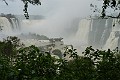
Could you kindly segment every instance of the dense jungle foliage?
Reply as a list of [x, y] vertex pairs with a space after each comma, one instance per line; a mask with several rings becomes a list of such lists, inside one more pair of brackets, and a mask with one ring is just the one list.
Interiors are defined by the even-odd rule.
[[91, 46], [86, 48], [86, 49], [82, 54], [84, 55], [82, 56], [77, 55], [76, 49], [70, 49], [66, 51], [65, 50], [64, 56], [68, 55], [66, 54], [70, 54], [70, 56], [71, 60], [67, 60], [60, 58], [61, 59], [56, 59], [56, 58], [51, 56], [49, 52], [42, 53], [39, 48], [32, 45], [28, 47], [23, 47], [25, 46], [21, 44], [19, 39], [16, 37], [9, 37], [0, 42], [0, 80], [120, 80], [120, 53], [116, 47], [116, 49], [112, 51], [109, 48], [106, 52], [106, 50], [96, 50], [91, 47]]

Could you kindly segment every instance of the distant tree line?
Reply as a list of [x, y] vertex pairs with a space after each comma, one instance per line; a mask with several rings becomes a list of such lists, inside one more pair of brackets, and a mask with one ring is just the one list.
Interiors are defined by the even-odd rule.
[[47, 36], [41, 35], [34, 33], [32, 33], [24, 34], [23, 33], [18, 36], [18, 37], [22, 39], [31, 39], [44, 40], [49, 40], [49, 38]]

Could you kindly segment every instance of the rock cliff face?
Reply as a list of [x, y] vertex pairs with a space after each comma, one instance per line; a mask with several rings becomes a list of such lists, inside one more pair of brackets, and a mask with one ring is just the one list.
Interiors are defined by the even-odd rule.
[[109, 49], [107, 48], [114, 49], [117, 47], [120, 49], [120, 24], [118, 19], [82, 19], [79, 24], [79, 28], [76, 34], [76, 39], [79, 40], [79, 41], [87, 46], [92, 46], [96, 48]]

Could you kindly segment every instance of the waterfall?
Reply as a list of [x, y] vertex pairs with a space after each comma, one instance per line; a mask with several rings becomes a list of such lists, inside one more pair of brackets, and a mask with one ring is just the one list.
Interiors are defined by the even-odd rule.
[[101, 43], [104, 42], [104, 38], [105, 34], [104, 35], [105, 31], [104, 32], [105, 28], [105, 20], [99, 19], [82, 19], [79, 24], [79, 28], [76, 34], [76, 38], [78, 41], [79, 42], [84, 45], [88, 46], [101, 47]]
[[79, 27], [77, 32], [76, 33], [76, 38], [78, 42], [83, 44], [87, 46], [85, 47], [89, 46], [93, 46], [94, 48], [109, 49], [107, 48], [114, 49], [117, 47], [120, 49], [120, 20], [118, 19], [88, 19], [90, 20], [86, 19], [82, 19], [79, 24]]
[[107, 40], [106, 44], [104, 45], [104, 49], [109, 49], [107, 48], [111, 49], [115, 49], [117, 46], [120, 50], [120, 43], [119, 45], [120, 39], [119, 41], [120, 37], [120, 26], [119, 19], [113, 19], [112, 25], [114, 25], [112, 28], [112, 30], [108, 39]]
[[80, 42], [79, 44], [87, 45], [88, 43], [88, 36], [91, 23], [91, 20], [87, 19], [82, 19], [79, 24], [79, 28], [76, 34], [76, 36], [75, 36], [77, 41]]
[[105, 35], [108, 31], [108, 21], [110, 20], [107, 19], [105, 24], [105, 28], [102, 35], [100, 40], [100, 44], [103, 46], [105, 42], [104, 43], [105, 39], [106, 35]]
[[1, 31], [6, 33], [7, 32], [13, 31], [12, 30], [11, 24], [8, 19], [4, 17], [0, 17], [0, 27]]
[[12, 22], [13, 30], [16, 30], [20, 29], [20, 25], [18, 19], [14, 18], [10, 18]]
[[15, 31], [16, 31], [16, 32], [20, 30], [20, 25], [18, 19], [14, 18], [2, 17], [0, 17], [0, 32], [4, 34], [9, 34]]
[[72, 41], [74, 42], [72, 42], [74, 46], [77, 50], [79, 53], [83, 52], [88, 45], [88, 42], [89, 34], [91, 27], [90, 29], [92, 21], [89, 19], [81, 19], [78, 26], [78, 31], [76, 32], [75, 39], [74, 37]]
[[105, 45], [109, 37], [112, 30], [112, 21], [114, 20], [110, 19], [106, 19], [105, 22], [105, 26], [103, 30], [102, 35], [100, 41], [101, 48], [105, 49], [104, 48], [104, 44]]
[[118, 48], [118, 41], [119, 37], [116, 36], [116, 32], [111, 32], [109, 37], [105, 45], [104, 44], [104, 49], [107, 50], [108, 49], [112, 49], [112, 50], [116, 48], [117, 46]]

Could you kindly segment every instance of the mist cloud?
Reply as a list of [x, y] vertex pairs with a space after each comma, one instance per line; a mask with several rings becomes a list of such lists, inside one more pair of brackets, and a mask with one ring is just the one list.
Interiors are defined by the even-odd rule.
[[[82, 18], [90, 15], [90, 6], [89, 8], [90, 3], [91, 3], [95, 0], [40, 0], [42, 1], [42, 5], [41, 6], [37, 6], [29, 5], [29, 6], [28, 10], [30, 15], [41, 15], [45, 16], [45, 19], [38, 22], [39, 23], [34, 23], [28, 26], [24, 26], [23, 29], [24, 33], [25, 31], [28, 32], [35, 32], [40, 34], [44, 34], [52, 37], [56, 37], [60, 36], [61, 37], [65, 37], [69, 35], [69, 36], [71, 35], [69, 31], [72, 31], [73, 27], [70, 26], [72, 22], [75, 18], [79, 18], [83, 17]], [[7, 6], [3, 3], [0, 3], [1, 9], [0, 11], [6, 13], [20, 14], [24, 14], [22, 10], [23, 8], [23, 3], [19, 0], [18, 0], [14, 2], [9, 2], [9, 6]]]
[[40, 8], [38, 10], [38, 6], [36, 9], [36, 12], [34, 8], [36, 7], [31, 7], [33, 11], [33, 12], [31, 10], [30, 13], [32, 12], [33, 14], [34, 11], [34, 15], [35, 13], [39, 13], [42, 14], [42, 12], [46, 12], [47, 13], [43, 14], [46, 18], [44, 21], [44, 24], [40, 22], [41, 23], [34, 24], [33, 28], [31, 30], [39, 33], [43, 33], [50, 36], [64, 36], [68, 33], [69, 33], [67, 29], [71, 29], [70, 28], [72, 29], [70, 25], [73, 19], [78, 18], [85, 17], [90, 15], [90, 8], [89, 6], [91, 2], [91, 0], [56, 0], [58, 1], [54, 0], [49, 1], [47, 0], [43, 0], [42, 4], [43, 6], [40, 6], [43, 8], [44, 7], [44, 10]]

